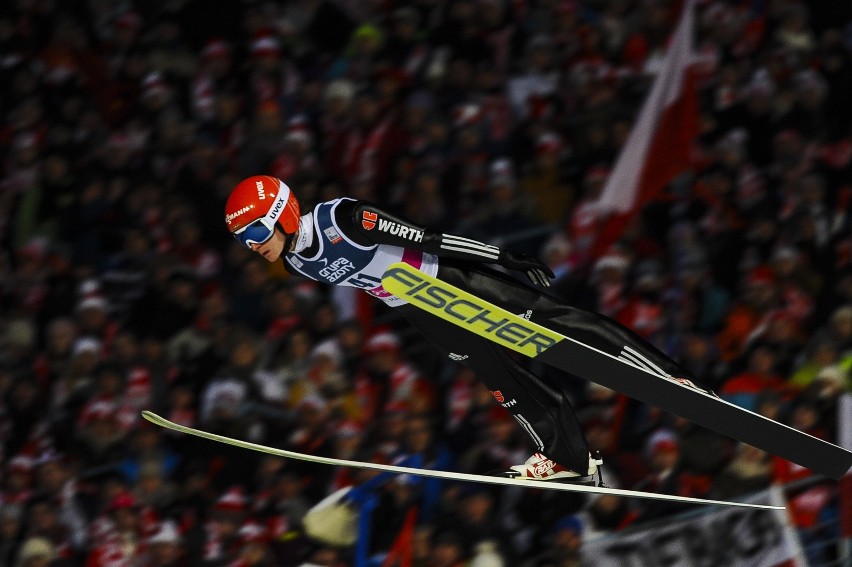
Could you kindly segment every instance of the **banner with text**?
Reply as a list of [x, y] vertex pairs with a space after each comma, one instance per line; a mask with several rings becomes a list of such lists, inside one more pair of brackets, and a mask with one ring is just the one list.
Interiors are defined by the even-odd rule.
[[[807, 565], [794, 529], [787, 520], [787, 512], [783, 510], [771, 510], [732, 508], [686, 518], [623, 534], [606, 535], [584, 542], [582, 552], [584, 563], [598, 567], [724, 567], [734, 565], [741, 567], [806, 567]], [[777, 505], [785, 505], [783, 491], [775, 487], [748, 498], [748, 502]]]

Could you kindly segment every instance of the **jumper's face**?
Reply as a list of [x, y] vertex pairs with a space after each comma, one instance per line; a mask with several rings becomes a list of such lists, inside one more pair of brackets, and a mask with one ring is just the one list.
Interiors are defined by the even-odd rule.
[[257, 253], [269, 262], [274, 262], [279, 259], [284, 251], [286, 240], [284, 233], [279, 230], [275, 230], [272, 236], [266, 241], [260, 244], [255, 243], [251, 244], [251, 250]]

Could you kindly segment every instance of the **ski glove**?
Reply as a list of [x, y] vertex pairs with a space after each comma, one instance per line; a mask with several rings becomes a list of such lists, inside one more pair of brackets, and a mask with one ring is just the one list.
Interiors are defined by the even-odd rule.
[[497, 263], [505, 268], [525, 272], [527, 276], [533, 284], [548, 287], [550, 286], [550, 282], [555, 276], [551, 269], [545, 264], [537, 259], [526, 255], [505, 250], [501, 250], [498, 259]]

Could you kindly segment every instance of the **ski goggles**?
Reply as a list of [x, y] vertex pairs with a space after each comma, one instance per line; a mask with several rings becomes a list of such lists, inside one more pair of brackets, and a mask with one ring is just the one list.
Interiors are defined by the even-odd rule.
[[289, 192], [282, 187], [279, 191], [275, 201], [266, 214], [262, 217], [231, 233], [236, 240], [245, 247], [251, 249], [251, 244], [262, 244], [268, 241], [274, 234], [276, 222], [285, 208]]
[[242, 228], [232, 233], [235, 239], [245, 247], [251, 249], [251, 244], [262, 244], [268, 241], [274, 233], [274, 220], [268, 227], [266, 217], [256, 220]]

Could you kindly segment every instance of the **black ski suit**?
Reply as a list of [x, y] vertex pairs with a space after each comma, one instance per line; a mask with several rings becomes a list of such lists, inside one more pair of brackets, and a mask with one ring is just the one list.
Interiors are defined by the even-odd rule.
[[[430, 232], [425, 228], [393, 216], [370, 204], [349, 199], [339, 199], [319, 204], [302, 218], [299, 242], [303, 249], [283, 256], [289, 272], [330, 284], [359, 287], [396, 308], [431, 341], [449, 357], [469, 366], [528, 434], [538, 450], [553, 460], [584, 475], [589, 465], [589, 451], [586, 440], [562, 385], [536, 376], [516, 361], [503, 347], [410, 305], [381, 289], [380, 278], [389, 264], [402, 261], [525, 318], [598, 349], [653, 371], [688, 378], [688, 373], [663, 353], [621, 325], [603, 316], [569, 306], [539, 289], [516, 280], [487, 266], [491, 264], [526, 272], [533, 281], [544, 283], [549, 270], [537, 260], [463, 237]], [[595, 376], [577, 376], [594, 382]]]

